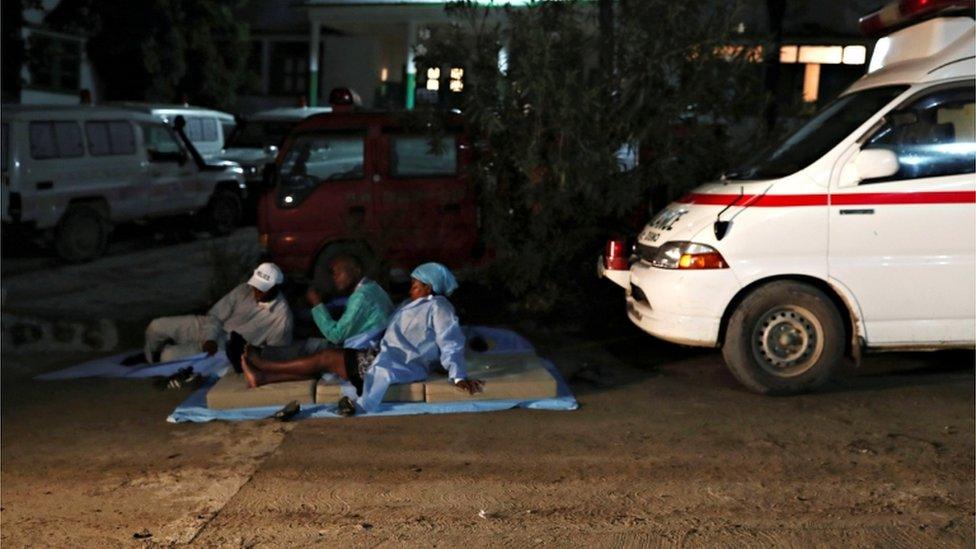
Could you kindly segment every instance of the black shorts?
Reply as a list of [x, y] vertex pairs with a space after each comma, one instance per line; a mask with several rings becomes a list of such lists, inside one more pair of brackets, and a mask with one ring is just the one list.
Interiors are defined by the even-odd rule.
[[358, 395], [362, 395], [364, 380], [367, 371], [378, 353], [378, 349], [371, 347], [364, 349], [344, 349], [344, 358], [348, 380], [356, 389]]

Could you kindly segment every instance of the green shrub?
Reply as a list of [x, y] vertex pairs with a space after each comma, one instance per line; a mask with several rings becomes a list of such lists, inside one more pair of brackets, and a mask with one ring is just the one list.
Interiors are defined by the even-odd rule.
[[[421, 48], [420, 74], [428, 67], [463, 66], [465, 70], [464, 114], [477, 144], [478, 155], [471, 174], [478, 186], [486, 242], [497, 256], [492, 269], [507, 290], [527, 310], [545, 312], [586, 299], [584, 280], [593, 280], [596, 257], [605, 238], [625, 227], [624, 219], [637, 217], [643, 224], [649, 207], [660, 207], [693, 186], [721, 174], [737, 152], [729, 131], [744, 116], [760, 113], [759, 64], [747, 62], [748, 48], [728, 50], [736, 20], [734, 6], [726, 8], [711, 2], [673, 2], [661, 0], [634, 0], [613, 5], [614, 21], [601, 32], [595, 2], [538, 2], [523, 8], [506, 8], [508, 24], [499, 23], [492, 10], [503, 9], [464, 2], [451, 5], [452, 26], [435, 30]], [[637, 146], [641, 161], [635, 169], [623, 171], [616, 154], [625, 143]], [[508, 71], [499, 71], [499, 51], [505, 45]]]

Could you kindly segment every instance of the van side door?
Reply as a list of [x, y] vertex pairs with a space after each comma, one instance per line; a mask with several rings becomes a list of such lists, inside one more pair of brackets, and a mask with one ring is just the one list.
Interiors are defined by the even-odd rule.
[[461, 168], [463, 158], [462, 137], [456, 130], [438, 138], [418, 133], [400, 131], [395, 128], [385, 128], [378, 143], [378, 150], [382, 177], [377, 186], [380, 234], [388, 235], [389, 246], [396, 251], [403, 265], [408, 267], [424, 261], [437, 261], [453, 266], [463, 265], [469, 259], [477, 237], [475, 197], [466, 174]]
[[112, 119], [114, 120], [87, 120], [83, 123], [89, 158], [87, 163], [92, 181], [91, 189], [100, 188], [104, 191], [113, 221], [126, 221], [144, 216], [149, 205], [149, 193], [145, 183], [145, 176], [147, 168], [136, 143], [136, 127], [128, 120]]
[[[972, 343], [976, 326], [976, 192], [976, 131], [974, 127], [974, 87], [971, 81], [937, 86], [915, 95], [887, 114], [884, 120], [836, 167], [830, 201], [829, 271], [832, 279], [847, 288], [858, 302], [869, 346]], [[897, 172], [887, 177], [859, 181], [852, 166], [860, 152], [874, 149], [892, 151], [897, 159]]]
[[149, 167], [148, 174], [149, 202], [147, 214], [149, 217], [181, 213], [188, 213], [196, 209], [198, 186], [202, 185], [191, 158], [171, 129], [163, 123], [148, 122], [140, 124], [144, 139], [143, 144]]

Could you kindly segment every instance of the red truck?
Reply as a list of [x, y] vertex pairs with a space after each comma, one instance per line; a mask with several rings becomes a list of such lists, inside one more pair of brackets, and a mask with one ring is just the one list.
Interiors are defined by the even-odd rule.
[[460, 115], [448, 115], [445, 135], [434, 144], [427, 132], [410, 128], [396, 112], [364, 110], [353, 105], [353, 93], [339, 88], [331, 93], [332, 112], [313, 115], [300, 122], [285, 139], [274, 163], [265, 167], [265, 191], [258, 208], [258, 227], [262, 245], [276, 263], [289, 273], [328, 285], [328, 264], [339, 253], [357, 255], [381, 277], [388, 271], [397, 279], [422, 261], [438, 261], [456, 268], [480, 257], [476, 192], [464, 167], [471, 162], [471, 151]]

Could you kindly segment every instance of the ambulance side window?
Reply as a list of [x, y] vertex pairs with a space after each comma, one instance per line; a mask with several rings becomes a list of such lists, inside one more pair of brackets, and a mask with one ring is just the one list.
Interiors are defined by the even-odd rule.
[[895, 153], [899, 162], [899, 172], [888, 178], [866, 181], [865, 184], [887, 181], [913, 179], [975, 173], [976, 169], [976, 88], [970, 84], [945, 87], [914, 100], [906, 106], [893, 111], [886, 116], [887, 122], [867, 142], [863, 149], [887, 149]]

